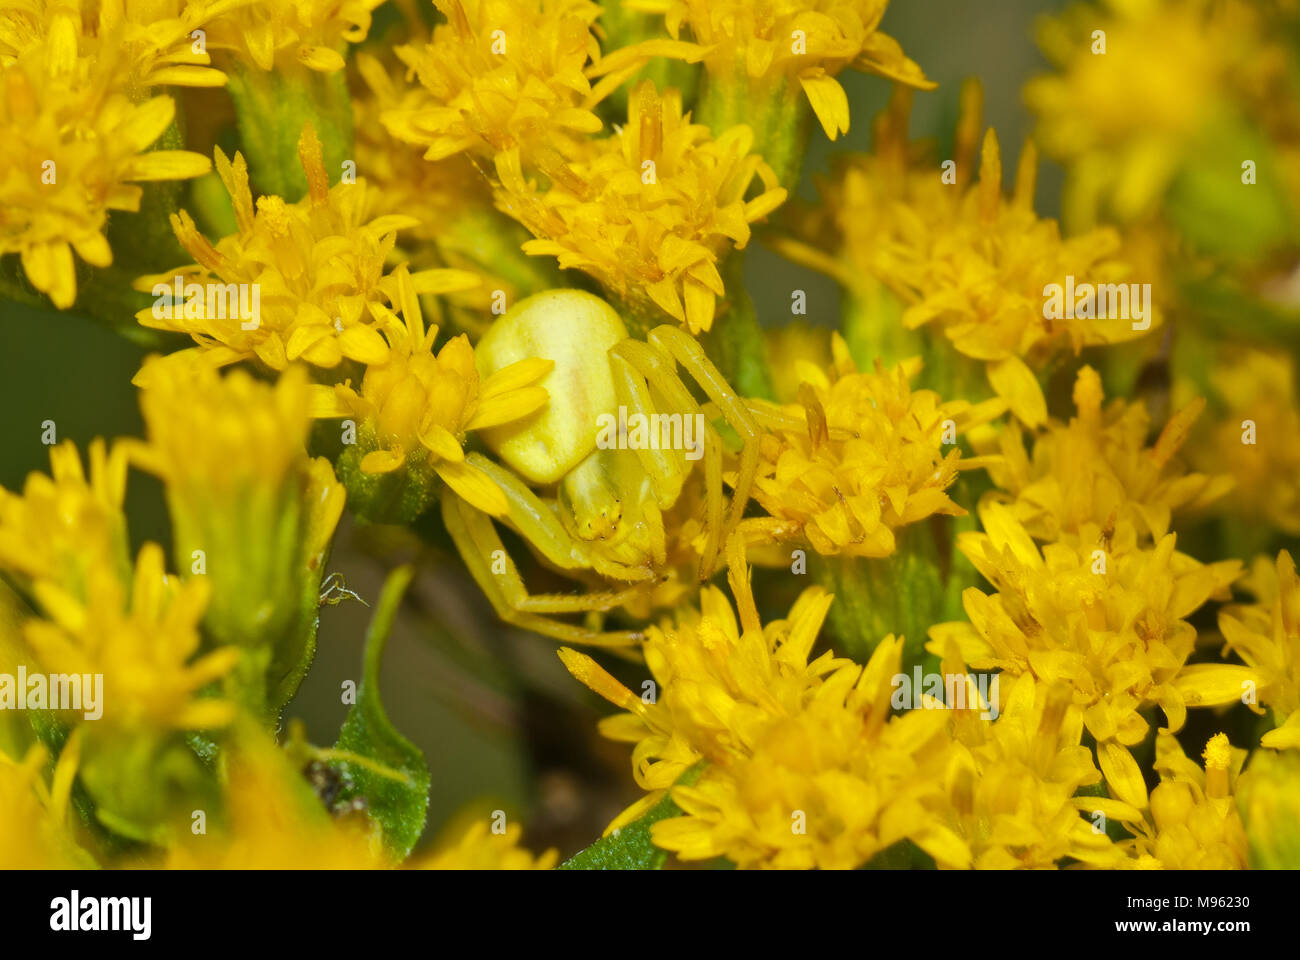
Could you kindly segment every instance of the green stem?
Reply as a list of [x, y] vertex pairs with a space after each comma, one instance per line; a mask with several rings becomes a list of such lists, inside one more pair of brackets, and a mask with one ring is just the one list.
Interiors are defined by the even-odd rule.
[[832, 638], [839, 650], [856, 661], [864, 663], [888, 633], [905, 637], [904, 664], [905, 669], [928, 659], [924, 649], [930, 627], [944, 620], [947, 601], [944, 569], [947, 563], [941, 563], [937, 525], [946, 521], [939, 517], [931, 524], [919, 523], [897, 530], [897, 551], [887, 558], [819, 557], [816, 565], [819, 582], [836, 598], [830, 609], [829, 622]]
[[746, 290], [743, 273], [744, 260], [742, 252], [733, 252], [723, 264], [722, 273], [728, 296], [728, 310], [716, 319], [712, 329], [703, 339], [707, 351], [730, 384], [743, 396], [774, 400], [774, 392], [766, 361], [764, 340], [753, 303]]
[[323, 74], [300, 66], [268, 73], [246, 65], [230, 69], [228, 87], [235, 105], [242, 149], [250, 170], [250, 178], [261, 193], [275, 194], [292, 203], [307, 194], [307, 183], [298, 155], [298, 142], [305, 124], [311, 122], [322, 144], [325, 167], [332, 183], [339, 181], [343, 161], [352, 158], [353, 130], [351, 106], [344, 71]]
[[797, 186], [811, 128], [811, 111], [800, 88], [783, 77], [748, 83], [742, 66], [732, 78], [710, 74], [706, 77], [697, 112], [698, 121], [708, 126], [716, 137], [737, 124], [747, 125], [754, 133], [753, 151], [762, 156], [772, 169], [780, 185], [791, 191]]

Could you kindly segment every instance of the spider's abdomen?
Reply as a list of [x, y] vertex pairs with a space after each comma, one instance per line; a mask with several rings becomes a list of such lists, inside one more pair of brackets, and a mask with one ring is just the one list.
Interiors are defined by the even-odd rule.
[[553, 360], [555, 367], [539, 384], [549, 392], [549, 403], [531, 417], [480, 432], [488, 446], [508, 466], [529, 483], [541, 485], [555, 484], [595, 449], [599, 415], [618, 409], [608, 355], [609, 348], [628, 336], [620, 316], [604, 300], [578, 290], [552, 290], [519, 301], [495, 322], [475, 348], [476, 364], [482, 378], [520, 360], [537, 357]]

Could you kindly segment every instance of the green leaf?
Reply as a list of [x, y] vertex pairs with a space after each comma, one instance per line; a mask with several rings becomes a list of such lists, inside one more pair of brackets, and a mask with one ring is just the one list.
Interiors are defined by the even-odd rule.
[[380, 824], [388, 851], [399, 860], [407, 856], [422, 832], [427, 811], [430, 774], [421, 752], [394, 728], [383, 709], [378, 690], [381, 657], [401, 598], [413, 575], [413, 568], [406, 566], [393, 571], [384, 585], [367, 637], [362, 679], [357, 692], [357, 700], [343, 725], [336, 748], [362, 757], [369, 763], [335, 761], [348, 783], [341, 792], [341, 799], [364, 798], [369, 815]]
[[[634, 822], [599, 840], [560, 865], [558, 869], [607, 870], [661, 870], [668, 854], [651, 843], [651, 827], [658, 821], [678, 815], [682, 812], [672, 799], [670, 791], [645, 814]], [[697, 781], [706, 764], [702, 761], [683, 773], [673, 785], [691, 785]]]

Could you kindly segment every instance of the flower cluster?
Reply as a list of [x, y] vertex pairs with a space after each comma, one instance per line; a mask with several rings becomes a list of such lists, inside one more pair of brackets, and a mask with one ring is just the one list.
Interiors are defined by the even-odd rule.
[[[13, 470], [0, 491], [0, 866], [208, 869], [657, 869], [665, 864], [752, 869], [1235, 869], [1300, 865], [1300, 583], [1293, 560], [1299, 528], [1300, 126], [1294, 116], [1300, 25], [1294, 0], [1081, 0], [1037, 25], [1051, 69], [1022, 88], [1037, 125], [1008, 172], [976, 78], [956, 86], [903, 51], [918, 15], [869, 0], [0, 0], [0, 304], [96, 373], [60, 386], [76, 402], [112, 373], [136, 390], [141, 418], [91, 439], [60, 411], [9, 410]], [[357, 674], [317, 669], [317, 655], [356, 627], [342, 603], [370, 608]], [[857, 83], [882, 95], [867, 149], [841, 150], [856, 104]], [[127, 371], [75, 333], [92, 320], [135, 342]], [[610, 703], [595, 730], [626, 749], [592, 746], [571, 721]], [[1039, 149], [1066, 168], [1059, 199], [1038, 176]], [[933, 115], [957, 118], [934, 142], [912, 131]], [[832, 278], [840, 296], [798, 279], [800, 265]], [[802, 180], [806, 158], [830, 172]]]

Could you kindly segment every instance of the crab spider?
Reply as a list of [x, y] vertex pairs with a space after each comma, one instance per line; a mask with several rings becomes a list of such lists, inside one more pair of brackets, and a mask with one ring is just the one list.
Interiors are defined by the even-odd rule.
[[[503, 620], [567, 642], [626, 647], [642, 638], [638, 631], [601, 631], [552, 618], [555, 614], [609, 612], [665, 579], [668, 559], [663, 514], [677, 502], [695, 459], [703, 459], [705, 495], [699, 577], [706, 580], [718, 567], [720, 549], [744, 511], [757, 467], [757, 427], [749, 411], [692, 337], [672, 325], [652, 329], [644, 342], [630, 338], [619, 315], [602, 299], [579, 290], [543, 292], [520, 302], [495, 322], [476, 347], [476, 361], [483, 378], [529, 356], [553, 360], [555, 367], [541, 383], [549, 393], [548, 405], [528, 418], [480, 433], [497, 460], [472, 452], [466, 459], [493, 479], [506, 495], [510, 509], [499, 521], [520, 535], [546, 564], [580, 580], [596, 575], [616, 588], [580, 594], [529, 594], [490, 517], [447, 490], [442, 494], [442, 519], [471, 573]], [[638, 414], [660, 426], [675, 416], [703, 425], [702, 443], [694, 452], [648, 443], [598, 443], [599, 426], [615, 417], [621, 425]], [[743, 445], [730, 506], [725, 505], [722, 473], [723, 441], [711, 418], [719, 414], [740, 437]], [[680, 363], [710, 400], [701, 406], [676, 372]]]

